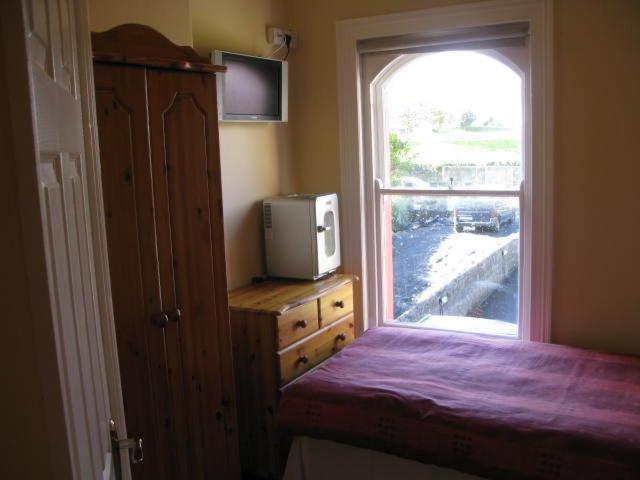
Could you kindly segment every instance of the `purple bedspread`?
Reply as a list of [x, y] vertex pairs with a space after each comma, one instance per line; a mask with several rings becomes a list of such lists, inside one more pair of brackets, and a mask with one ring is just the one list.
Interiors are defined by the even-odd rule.
[[292, 433], [333, 440], [382, 451], [491, 478], [582, 479], [640, 479], [640, 358], [608, 354], [555, 345], [485, 338], [470, 335], [386, 327], [369, 331], [313, 372], [284, 388], [279, 413], [280, 425]]

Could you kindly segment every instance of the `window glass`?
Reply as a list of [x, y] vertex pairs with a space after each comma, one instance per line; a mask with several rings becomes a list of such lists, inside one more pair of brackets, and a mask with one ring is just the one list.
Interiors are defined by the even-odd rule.
[[382, 131], [385, 147], [383, 175], [385, 187], [425, 190], [475, 190], [464, 196], [382, 192], [380, 252], [384, 280], [383, 307], [386, 321], [398, 325], [455, 330], [517, 337], [519, 320], [520, 230], [519, 197], [484, 194], [484, 190], [518, 190], [522, 177], [522, 83], [519, 75], [512, 69], [486, 53], [466, 51], [426, 54], [410, 57], [382, 85]]
[[385, 137], [387, 144], [387, 185], [406, 188], [453, 188], [458, 189], [497, 188], [518, 188], [521, 179], [522, 155], [522, 97], [520, 76], [501, 62], [484, 54], [472, 52], [444, 52], [419, 56], [400, 68], [382, 85]]
[[385, 198], [385, 243], [389, 253], [386, 263], [387, 292], [388, 296], [386, 318], [392, 322], [422, 326], [489, 333], [500, 335], [518, 335], [518, 309], [519, 249], [519, 221], [518, 200], [514, 198], [490, 197], [438, 197], [393, 195]]

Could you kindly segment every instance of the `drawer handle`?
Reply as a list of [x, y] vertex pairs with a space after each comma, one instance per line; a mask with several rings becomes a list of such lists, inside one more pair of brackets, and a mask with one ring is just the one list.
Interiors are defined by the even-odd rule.
[[334, 306], [340, 308], [345, 308], [345, 305], [343, 300], [339, 300], [339, 301], [334, 302]]
[[308, 325], [308, 321], [303, 319], [302, 320], [298, 320], [295, 324], [296, 327], [302, 328], [306, 328]]
[[308, 356], [304, 355], [302, 356], [301, 356], [297, 359], [296, 363], [301, 364], [306, 364], [310, 361], [309, 360]]
[[337, 341], [345, 341], [347, 337], [346, 336], [344, 333], [341, 333], [337, 335], [336, 338]]

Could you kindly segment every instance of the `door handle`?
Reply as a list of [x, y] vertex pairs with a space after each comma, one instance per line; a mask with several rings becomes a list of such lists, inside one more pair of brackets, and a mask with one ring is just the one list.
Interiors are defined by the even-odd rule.
[[133, 438], [127, 438], [118, 440], [118, 446], [119, 450], [130, 450], [130, 460], [132, 464], [136, 464], [142, 462], [144, 459], [143, 443], [142, 438], [138, 438], [137, 440]]
[[111, 448], [114, 466], [115, 480], [122, 480], [122, 467], [120, 455], [120, 450], [129, 450], [129, 459], [132, 464], [136, 464], [142, 462], [144, 459], [143, 442], [142, 438], [137, 439], [131, 438], [119, 439], [114, 419], [110, 419], [109, 424], [110, 428]]

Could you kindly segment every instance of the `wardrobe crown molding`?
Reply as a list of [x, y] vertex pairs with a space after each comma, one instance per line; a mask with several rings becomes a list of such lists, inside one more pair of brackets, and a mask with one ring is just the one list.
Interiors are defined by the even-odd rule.
[[144, 25], [131, 23], [117, 26], [104, 32], [92, 32], [91, 37], [94, 62], [135, 65], [173, 70], [192, 71], [203, 73], [221, 73], [226, 71], [226, 67], [214, 65], [206, 58], [201, 56], [190, 46], [180, 46], [175, 44], [159, 32], [151, 27]]

